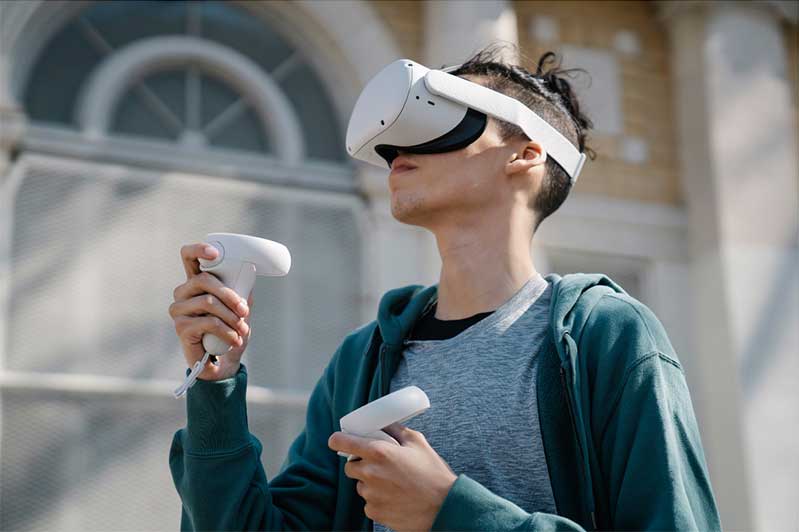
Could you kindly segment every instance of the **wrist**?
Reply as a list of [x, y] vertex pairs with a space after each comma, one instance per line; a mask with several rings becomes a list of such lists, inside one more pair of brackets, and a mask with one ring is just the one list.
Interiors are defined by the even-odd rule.
[[198, 380], [213, 381], [217, 381], [231, 378], [237, 374], [241, 364], [238, 362], [232, 363], [225, 361], [220, 357], [218, 366], [216, 366], [209, 361], [204, 369], [198, 376]]
[[424, 521], [420, 527], [421, 529], [431, 530], [434, 523], [449, 493], [457, 478], [449, 469], [444, 475], [437, 479], [433, 486], [433, 495], [431, 499], [432, 504], [428, 508], [423, 517]]
[[452, 471], [448, 470], [441, 478], [441, 480], [435, 488], [436, 498], [436, 510], [438, 510], [443, 503], [457, 479], [457, 476]]

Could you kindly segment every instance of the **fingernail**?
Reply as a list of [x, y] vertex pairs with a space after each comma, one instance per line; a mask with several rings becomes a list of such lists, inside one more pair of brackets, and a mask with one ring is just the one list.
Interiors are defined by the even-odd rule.
[[242, 301], [236, 306], [237, 313], [243, 316], [246, 314], [247, 310], [247, 304]]
[[204, 251], [205, 255], [211, 257], [209, 258], [213, 258], [217, 256], [217, 250], [214, 246], [206, 245], [204, 249]]

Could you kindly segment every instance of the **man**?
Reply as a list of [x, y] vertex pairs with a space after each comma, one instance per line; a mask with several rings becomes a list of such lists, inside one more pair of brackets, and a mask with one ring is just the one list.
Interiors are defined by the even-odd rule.
[[[210, 331], [233, 346], [216, 367], [209, 364], [187, 396], [188, 426], [175, 434], [169, 464], [183, 504], [183, 529], [505, 530], [510, 529], [721, 529], [683, 371], [660, 323], [648, 309], [603, 275], [540, 276], [531, 260], [531, 240], [538, 225], [561, 205], [573, 185], [565, 171], [546, 154], [546, 148], [515, 126], [492, 118], [477, 139], [456, 151], [423, 154], [396, 152], [389, 180], [392, 213], [398, 221], [427, 228], [435, 235], [442, 262], [439, 284], [427, 288], [412, 286], [390, 291], [381, 299], [377, 319], [346, 336], [310, 396], [305, 429], [294, 442], [281, 472], [269, 482], [259, 461], [261, 443], [248, 431], [245, 400], [246, 368], [239, 362], [249, 336], [248, 305], [211, 275], [199, 273], [197, 258], [214, 258], [215, 250], [201, 244], [183, 247], [182, 254], [188, 280], [177, 288], [171, 311], [189, 366], [202, 357], [201, 335]], [[541, 57], [535, 75], [499, 60], [489, 47], [451, 73], [522, 101], [583, 152], [590, 121], [583, 115], [563, 71], [552, 65], [553, 53]], [[422, 415], [386, 429], [401, 445], [343, 434], [337, 422], [343, 415], [389, 392], [414, 383], [427, 392], [433, 407]], [[362, 460], [347, 462], [336, 451], [354, 454]]]

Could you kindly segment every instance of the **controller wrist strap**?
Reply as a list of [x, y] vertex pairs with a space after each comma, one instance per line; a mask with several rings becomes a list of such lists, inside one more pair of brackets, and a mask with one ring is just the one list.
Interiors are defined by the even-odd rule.
[[[205, 367], [206, 363], [211, 357], [210, 353], [205, 352], [204, 356], [194, 364], [190, 373], [186, 377], [183, 382], [178, 388], [174, 390], [173, 394], [176, 399], [185, 395], [189, 388], [194, 385], [199, 375]], [[217, 363], [215, 355], [213, 358], [213, 363]]]

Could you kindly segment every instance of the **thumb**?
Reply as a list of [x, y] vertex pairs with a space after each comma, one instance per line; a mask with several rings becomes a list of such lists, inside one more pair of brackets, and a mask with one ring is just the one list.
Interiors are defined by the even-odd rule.
[[409, 428], [399, 423], [393, 423], [383, 428], [383, 431], [387, 433], [399, 442], [402, 447], [410, 443], [417, 442], [420, 438], [424, 439], [424, 436], [419, 432]]

